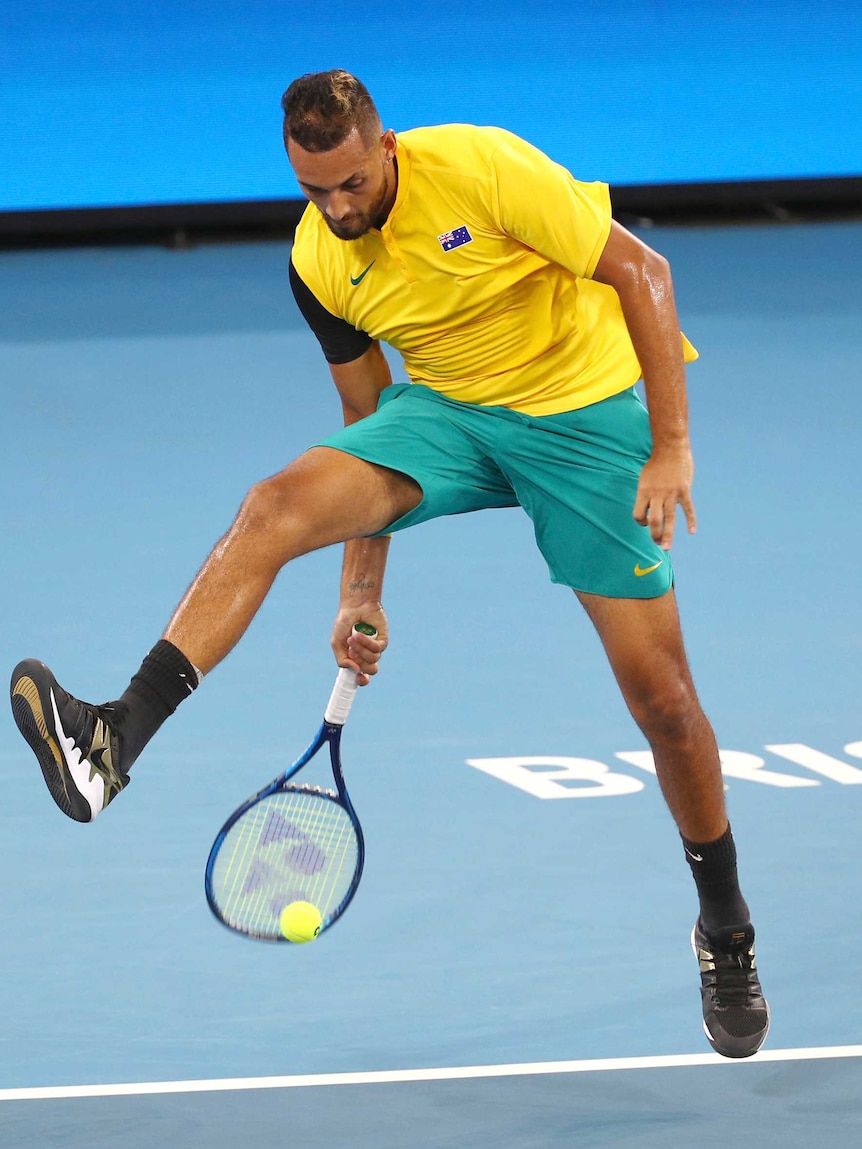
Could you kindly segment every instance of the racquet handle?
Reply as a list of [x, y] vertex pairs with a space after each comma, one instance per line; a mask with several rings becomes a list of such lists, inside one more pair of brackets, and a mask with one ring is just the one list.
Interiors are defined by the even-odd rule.
[[[331, 725], [343, 726], [349, 714], [357, 688], [356, 672], [349, 668], [340, 668], [324, 716], [324, 720]], [[359, 623], [354, 627], [354, 631], [373, 636], [377, 633], [375, 628], [365, 623]]]

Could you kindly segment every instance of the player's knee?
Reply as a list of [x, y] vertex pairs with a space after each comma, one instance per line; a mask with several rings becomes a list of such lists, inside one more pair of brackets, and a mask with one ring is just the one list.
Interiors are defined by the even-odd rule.
[[248, 535], [257, 535], [270, 540], [283, 536], [288, 525], [294, 530], [302, 518], [301, 500], [295, 497], [289, 477], [279, 474], [256, 483], [248, 492], [242, 504], [233, 530]]
[[280, 513], [282, 501], [270, 478], [257, 483], [249, 489], [241, 505], [235, 526], [245, 532], [267, 531], [271, 528], [272, 522]]
[[662, 679], [659, 683], [647, 683], [629, 699], [629, 705], [634, 718], [650, 742], [685, 742], [702, 721], [700, 706], [693, 687], [687, 677], [675, 676]]

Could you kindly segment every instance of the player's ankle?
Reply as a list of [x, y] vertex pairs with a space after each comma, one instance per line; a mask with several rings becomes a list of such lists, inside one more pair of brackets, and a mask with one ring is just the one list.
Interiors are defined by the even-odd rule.
[[128, 770], [163, 723], [197, 687], [202, 676], [178, 648], [163, 638], [153, 648], [146, 657], [124, 693], [111, 707], [115, 715], [116, 731], [120, 739], [123, 770]]

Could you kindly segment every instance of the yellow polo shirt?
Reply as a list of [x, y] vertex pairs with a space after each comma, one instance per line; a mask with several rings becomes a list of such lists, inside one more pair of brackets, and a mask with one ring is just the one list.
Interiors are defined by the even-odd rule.
[[[395, 204], [383, 228], [347, 242], [331, 234], [316, 206], [309, 204], [296, 231], [291, 261], [301, 279], [328, 311], [375, 339], [389, 344], [402, 355], [408, 377], [455, 400], [484, 405], [501, 405], [532, 415], [554, 414], [588, 405], [631, 387], [642, 375], [614, 289], [591, 279], [612, 227], [608, 185], [581, 182], [534, 147], [506, 130], [457, 124], [408, 130], [397, 136], [398, 189]], [[698, 355], [681, 335], [686, 362]]]

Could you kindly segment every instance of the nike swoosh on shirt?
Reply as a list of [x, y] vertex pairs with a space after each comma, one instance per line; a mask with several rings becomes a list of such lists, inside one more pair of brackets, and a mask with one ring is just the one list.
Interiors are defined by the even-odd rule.
[[375, 259], [356, 277], [350, 276], [350, 281], [353, 286], [357, 286], [362, 281], [376, 261]]
[[657, 569], [657, 568], [661, 566], [662, 560], [661, 560], [646, 568], [641, 568], [640, 564], [636, 562], [634, 569], [634, 574], [639, 577], [646, 575]]
[[50, 695], [57, 735], [66, 763], [77, 789], [87, 801], [90, 806], [93, 820], [104, 806], [105, 783], [97, 773], [93, 778], [90, 764], [84, 760], [81, 752], [72, 738], [68, 737], [62, 727], [53, 691]]

